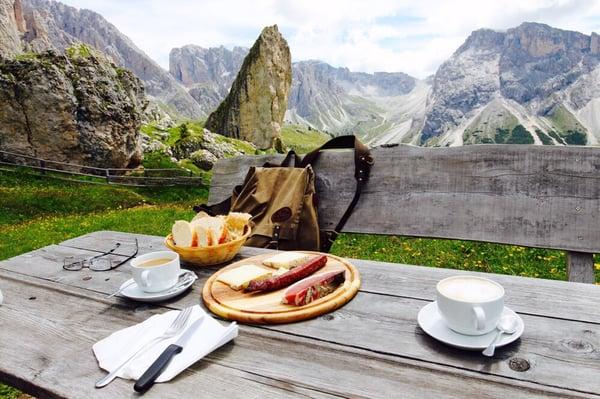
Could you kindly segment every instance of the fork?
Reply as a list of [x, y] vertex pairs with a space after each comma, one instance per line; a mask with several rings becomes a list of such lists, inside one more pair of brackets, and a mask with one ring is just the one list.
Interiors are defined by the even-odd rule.
[[179, 315], [177, 317], [162, 335], [151, 340], [144, 345], [112, 371], [104, 377], [96, 382], [95, 387], [97, 388], [101, 388], [107, 385], [115, 379], [119, 371], [139, 354], [149, 348], [153, 345], [163, 340], [171, 338], [182, 332], [186, 325], [192, 310], [191, 306], [180, 311]]

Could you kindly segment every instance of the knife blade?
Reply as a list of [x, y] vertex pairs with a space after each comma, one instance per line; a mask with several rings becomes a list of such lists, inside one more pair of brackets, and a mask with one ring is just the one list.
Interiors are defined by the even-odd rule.
[[173, 357], [182, 351], [189, 340], [200, 326], [202, 323], [204, 317], [203, 316], [189, 326], [175, 343], [169, 345], [135, 383], [134, 390], [141, 393], [147, 391], [154, 383], [168, 365]]

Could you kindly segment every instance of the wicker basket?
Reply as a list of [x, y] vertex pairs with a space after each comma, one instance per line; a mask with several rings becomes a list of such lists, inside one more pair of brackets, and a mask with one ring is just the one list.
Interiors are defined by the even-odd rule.
[[168, 235], [165, 240], [165, 245], [170, 249], [176, 252], [180, 255], [181, 260], [194, 265], [201, 266], [208, 266], [215, 265], [227, 262], [234, 258], [241, 248], [250, 234], [251, 230], [247, 225], [244, 235], [237, 239], [223, 244], [207, 247], [179, 247], [175, 245], [171, 234]]

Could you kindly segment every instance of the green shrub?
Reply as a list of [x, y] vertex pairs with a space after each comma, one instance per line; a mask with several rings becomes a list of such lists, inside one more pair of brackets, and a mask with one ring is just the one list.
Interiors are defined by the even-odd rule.
[[586, 134], [580, 131], [578, 131], [568, 130], [566, 135], [563, 136], [566, 143], [570, 145], [586, 145], [587, 143], [587, 138]]
[[536, 129], [536, 132], [541, 141], [542, 141], [543, 145], [554, 145], [554, 143], [550, 137], [542, 131], [540, 129]]
[[501, 144], [505, 143], [507, 139], [509, 136], [509, 131], [508, 129], [500, 128], [496, 128], [495, 141], [496, 143]]
[[144, 154], [144, 158], [141, 164], [147, 169], [176, 169], [180, 166], [175, 162], [166, 154], [162, 152], [158, 151], [154, 151], [149, 153]]
[[506, 142], [508, 144], [533, 144], [534, 142], [533, 136], [520, 124], [513, 128], [510, 136]]

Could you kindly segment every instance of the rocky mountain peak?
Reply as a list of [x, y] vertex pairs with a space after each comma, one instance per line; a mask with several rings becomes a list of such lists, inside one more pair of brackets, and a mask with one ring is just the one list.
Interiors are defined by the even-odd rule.
[[[600, 130], [592, 115], [592, 109], [581, 111], [582, 117], [589, 119], [588, 128], [578, 121], [576, 116], [594, 97], [596, 83], [587, 77], [600, 66], [600, 38], [595, 33], [589, 36], [582, 33], [557, 29], [544, 24], [527, 22], [503, 32], [484, 29], [473, 32], [451, 58], [441, 65], [435, 75], [432, 95], [427, 105], [427, 112], [422, 131], [420, 143], [432, 145], [467, 142], [472, 143], [478, 137], [493, 141], [495, 129], [516, 129], [518, 134], [532, 136], [531, 141], [539, 144], [543, 143], [564, 144], [595, 142], [600, 134]], [[560, 138], [561, 133], [572, 138]]]
[[468, 50], [484, 50], [488, 51], [497, 48], [503, 44], [505, 37], [505, 33], [489, 29], [483, 28], [474, 31], [470, 34], [462, 45], [458, 48], [454, 54], [454, 56]]
[[208, 118], [205, 125], [211, 131], [232, 137], [239, 138], [252, 142], [260, 148], [268, 148], [273, 146], [274, 140], [280, 137], [281, 126], [287, 106], [292, 77], [291, 56], [288, 44], [279, 31], [277, 25], [265, 27], [244, 60], [240, 70], [233, 83], [230, 91], [226, 98]]

